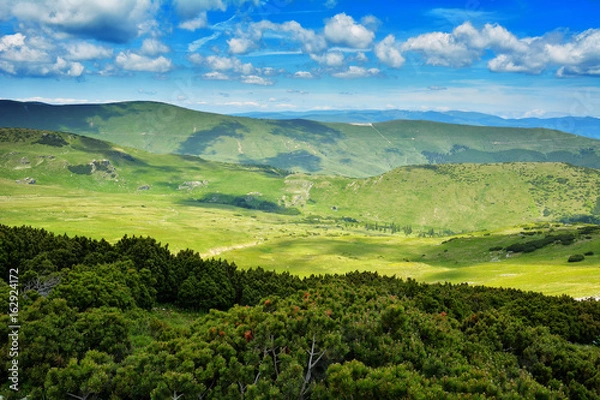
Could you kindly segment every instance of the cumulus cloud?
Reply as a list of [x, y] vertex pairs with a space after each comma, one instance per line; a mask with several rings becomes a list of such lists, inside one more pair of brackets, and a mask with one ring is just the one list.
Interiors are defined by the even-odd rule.
[[271, 31], [290, 34], [291, 40], [300, 42], [301, 46], [303, 52], [309, 54], [315, 54], [323, 52], [327, 49], [327, 44], [325, 38], [312, 30], [303, 28], [297, 21], [290, 21], [280, 24], [274, 23], [268, 20], [264, 20], [250, 25], [248, 31], [250, 32], [250, 36], [255, 42], [262, 39], [265, 31]]
[[344, 61], [344, 54], [339, 51], [331, 51], [324, 54], [320, 55], [311, 54], [310, 56], [312, 59], [320, 64], [325, 65], [331, 67], [337, 67], [343, 65]]
[[148, 38], [143, 41], [141, 49], [141, 54], [152, 57], [160, 54], [169, 52], [170, 48], [158, 40], [152, 38]]
[[71, 43], [65, 44], [65, 48], [67, 52], [66, 58], [72, 60], [83, 61], [103, 59], [110, 58], [113, 54], [113, 50], [107, 47], [95, 45], [91, 43], [82, 41]]
[[293, 74], [294, 78], [308, 79], [312, 79], [313, 77], [312, 73], [307, 71], [297, 71], [294, 75]]
[[203, 74], [203, 78], [209, 80], [230, 80], [229, 76], [221, 72], [215, 71], [211, 72], [210, 72]]
[[115, 60], [116, 65], [124, 70], [133, 71], [147, 72], [166, 73], [172, 69], [172, 61], [162, 56], [155, 58], [137, 54], [130, 51], [120, 52], [117, 56]]
[[383, 63], [391, 67], [395, 68], [399, 68], [405, 63], [405, 58], [402, 56], [399, 48], [400, 46], [396, 43], [394, 35], [390, 34], [383, 40], [375, 45], [374, 50], [376, 57]]
[[53, 76], [78, 77], [83, 74], [85, 67], [80, 63], [52, 53], [56, 49], [54, 45], [43, 38], [37, 37], [30, 38], [20, 33], [12, 35], [5, 35], [0, 38], [0, 70], [11, 75], [20, 76]]
[[18, 33], [13, 35], [7, 35], [3, 36], [0, 40], [0, 52], [3, 52], [11, 48], [20, 47], [24, 46], [25, 42], [25, 37], [22, 33]]
[[156, 4], [149, 0], [21, 0], [11, 5], [10, 14], [26, 25], [38, 25], [59, 32], [81, 37], [87, 37], [109, 42], [123, 43], [137, 37], [145, 21], [150, 18], [155, 11]]
[[409, 38], [402, 46], [402, 51], [414, 51], [422, 54], [427, 64], [438, 66], [463, 67], [470, 66], [481, 54], [481, 50], [468, 47], [467, 44], [457, 39], [453, 34], [438, 32], [431, 32], [413, 38]]
[[547, 44], [543, 47], [550, 61], [563, 67], [562, 73], [581, 75], [599, 75], [600, 67], [600, 29], [590, 29], [573, 37], [569, 42], [561, 44]]
[[251, 63], [243, 63], [238, 59], [234, 57], [224, 57], [216, 56], [212, 55], [201, 59], [201, 64], [202, 64], [211, 69], [217, 71], [231, 71], [247, 75], [255, 74], [255, 69]]
[[198, 17], [194, 18], [184, 21], [179, 24], [179, 28], [191, 31], [195, 31], [202, 28], [206, 27], [208, 24], [207, 14], [205, 12], [198, 14]]
[[[413, 51], [421, 54], [427, 64], [459, 68], [469, 66], [481, 59], [487, 51], [494, 55], [487, 63], [489, 71], [516, 73], [539, 74], [551, 67], [557, 67], [557, 76], [590, 75], [595, 76], [600, 68], [600, 29], [590, 29], [579, 34], [566, 37], [557, 33], [552, 33], [541, 36], [520, 38], [498, 24], [486, 24], [481, 28], [475, 28], [469, 21], [455, 28], [451, 33], [432, 32], [409, 38], [401, 47], [403, 52]], [[386, 62], [376, 47], [375, 51], [381, 61]]]
[[331, 75], [337, 78], [351, 79], [367, 77], [372, 76], [379, 74], [380, 70], [376, 68], [372, 68], [368, 69], [362, 67], [354, 66], [350, 66], [346, 71], [335, 73]]
[[375, 34], [364, 26], [356, 23], [352, 17], [344, 13], [340, 13], [327, 21], [324, 30], [325, 37], [329, 42], [337, 44], [346, 45], [350, 47], [363, 49], [369, 47], [374, 39]]
[[358, 52], [355, 57], [355, 60], [359, 62], [366, 62], [369, 60], [365, 53], [363, 52]]
[[241, 81], [244, 83], [265, 86], [269, 86], [274, 84], [275, 83], [271, 80], [261, 77], [257, 75], [249, 75], [247, 76], [243, 76]]
[[248, 52], [251, 48], [255, 46], [254, 42], [248, 38], [233, 38], [227, 41], [229, 47], [229, 52], [235, 54], [244, 54]]

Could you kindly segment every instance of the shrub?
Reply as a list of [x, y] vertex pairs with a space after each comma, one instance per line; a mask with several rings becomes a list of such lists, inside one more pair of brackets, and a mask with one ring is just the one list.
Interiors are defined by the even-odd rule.
[[585, 259], [584, 255], [578, 254], [574, 254], [576, 255], [571, 255], [568, 260], [568, 262], [579, 262], [584, 260]]

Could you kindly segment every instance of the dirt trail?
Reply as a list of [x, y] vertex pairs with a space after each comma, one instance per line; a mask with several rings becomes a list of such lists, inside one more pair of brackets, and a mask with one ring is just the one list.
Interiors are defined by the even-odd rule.
[[261, 244], [260, 240], [255, 242], [235, 245], [229, 246], [225, 246], [213, 248], [204, 253], [202, 253], [199, 255], [203, 258], [211, 258], [220, 254], [231, 250], [235, 250], [247, 248], [255, 246]]

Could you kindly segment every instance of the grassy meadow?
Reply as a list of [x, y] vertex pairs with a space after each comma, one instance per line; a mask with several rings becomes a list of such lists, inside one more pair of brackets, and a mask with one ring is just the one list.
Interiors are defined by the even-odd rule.
[[[577, 226], [555, 222], [562, 218], [600, 215], [600, 172], [560, 163], [521, 163], [448, 165], [400, 168], [376, 177], [359, 179], [305, 174], [288, 174], [275, 168], [216, 163], [192, 157], [153, 154], [73, 135], [34, 131], [0, 130], [0, 222], [9, 225], [29, 225], [72, 236], [82, 235], [114, 242], [125, 235], [152, 236], [175, 251], [191, 248], [205, 257], [220, 257], [234, 262], [242, 268], [260, 267], [303, 276], [364, 270], [429, 282], [448, 282], [510, 287], [580, 297], [600, 295], [600, 231], [580, 235]], [[552, 243], [528, 254], [503, 250], [510, 245], [561, 233], [572, 233], [578, 237], [572, 244]], [[589, 253], [582, 262], [568, 263], [570, 255]], [[27, 184], [27, 177], [35, 179], [35, 184]]]

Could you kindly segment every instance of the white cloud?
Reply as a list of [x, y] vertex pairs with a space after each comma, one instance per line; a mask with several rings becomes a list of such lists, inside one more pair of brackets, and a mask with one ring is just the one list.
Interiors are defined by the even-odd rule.
[[[530, 72], [536, 72], [538, 73], [542, 71], [538, 69], [535, 70], [529, 66], [528, 66], [523, 63], [519, 63], [515, 62], [514, 58], [505, 54], [501, 54], [488, 62], [488, 67], [491, 71], [496, 72], [521, 72], [525, 73]], [[542, 63], [540, 66], [541, 67], [545, 66]]]
[[172, 69], [172, 61], [162, 56], [155, 58], [153, 58], [137, 54], [130, 51], [122, 52], [117, 55], [115, 62], [117, 66], [125, 70], [134, 71], [147, 72], [166, 73]]
[[376, 57], [383, 63], [391, 67], [395, 68], [399, 68], [405, 63], [405, 58], [401, 54], [399, 49], [399, 45], [396, 44], [394, 36], [390, 34], [382, 41], [375, 45], [374, 50]]
[[147, 20], [151, 18], [158, 5], [150, 0], [20, 0], [12, 5], [10, 11], [13, 16], [26, 25], [39, 25], [61, 33], [83, 37], [88, 37], [104, 41], [123, 43], [137, 37], [141, 28]]
[[55, 46], [44, 38], [38, 37], [29, 38], [21, 33], [11, 35], [5, 35], [0, 38], [0, 70], [12, 75], [21, 76], [53, 76], [78, 77], [82, 75], [85, 69], [81, 63], [67, 60], [64, 57], [51, 54]]
[[255, 69], [251, 63], [243, 63], [238, 59], [234, 57], [224, 57], [216, 56], [212, 55], [204, 58], [200, 62], [212, 70], [221, 71], [232, 71], [246, 75], [250, 75], [255, 73]]
[[112, 57], [113, 53], [113, 50], [109, 48], [92, 44], [88, 42], [78, 41], [79, 42], [69, 43], [64, 46], [67, 52], [66, 57], [71, 60], [82, 61], [103, 59]]
[[26, 37], [22, 33], [18, 33], [13, 35], [7, 35], [3, 36], [0, 40], [0, 52], [6, 51], [8, 49], [15, 47], [19, 47], [24, 46]]
[[324, 30], [325, 38], [332, 43], [346, 45], [355, 48], [359, 48], [363, 49], [369, 47], [375, 36], [375, 34], [364, 26], [356, 23], [352, 17], [344, 13], [340, 13], [327, 21]]
[[464, 67], [471, 65], [474, 61], [480, 57], [481, 51], [475, 48], [469, 48], [466, 43], [457, 40], [455, 36], [449, 33], [435, 32], [431, 32], [416, 37], [410, 38], [403, 44], [402, 51], [415, 51], [422, 54], [427, 64], [438, 66]]
[[331, 51], [322, 55], [318, 55], [312, 54], [310, 56], [312, 59], [320, 64], [325, 65], [331, 67], [335, 67], [343, 65], [344, 59], [344, 54], [339, 51]]
[[229, 47], [229, 52], [235, 54], [244, 54], [248, 52], [250, 48], [254, 47], [254, 42], [248, 38], [233, 38], [227, 41]]
[[205, 12], [204, 13], [200, 13], [198, 17], [184, 21], [179, 24], [179, 28], [186, 30], [193, 31], [206, 27], [208, 24], [207, 16]]
[[365, 53], [363, 52], [358, 52], [355, 57], [355, 60], [359, 62], [366, 62], [369, 60]]
[[573, 37], [569, 42], [562, 44], [554, 44], [550, 43], [545, 45], [544, 49], [550, 61], [564, 67], [563, 72], [568, 72], [569, 74], [582, 75], [597, 75], [600, 68], [600, 29], [590, 29]]
[[212, 71], [214, 72], [211, 72], [203, 74], [203, 78], [209, 80], [230, 80], [229, 76], [221, 72], [216, 71]]
[[335, 73], [331, 75], [337, 78], [350, 79], [367, 77], [372, 76], [379, 74], [379, 69], [375, 68], [366, 69], [366, 68], [354, 66], [350, 66], [347, 71]]
[[246, 76], [243, 76], [241, 81], [244, 83], [265, 86], [269, 86], [274, 84], [275, 83], [271, 80], [255, 75], [250, 75]]
[[300, 24], [295, 21], [291, 21], [280, 25], [279, 26], [275, 25], [276, 30], [292, 33], [293, 39], [301, 42], [303, 51], [310, 54], [315, 53], [319, 53], [325, 50], [327, 46], [325, 39], [312, 30], [303, 28]]
[[158, 40], [153, 38], [148, 38], [143, 41], [141, 49], [141, 54], [152, 57], [156, 56], [160, 54], [169, 52], [170, 48]]
[[296, 78], [307, 79], [312, 79], [313, 77], [312, 73], [307, 71], [298, 71], [293, 75], [295, 79]]
[[432, 32], [409, 38], [402, 46], [403, 52], [412, 51], [420, 53], [428, 64], [437, 66], [466, 67], [481, 59], [487, 51], [494, 55], [487, 63], [489, 70], [496, 72], [504, 72], [538, 74], [553, 66], [558, 67], [557, 76], [580, 75], [596, 75], [600, 67], [600, 29], [592, 29], [566, 38], [556, 32], [541, 36], [520, 38], [498, 24], [486, 24], [480, 29], [475, 28], [469, 21], [455, 28], [451, 33]]

